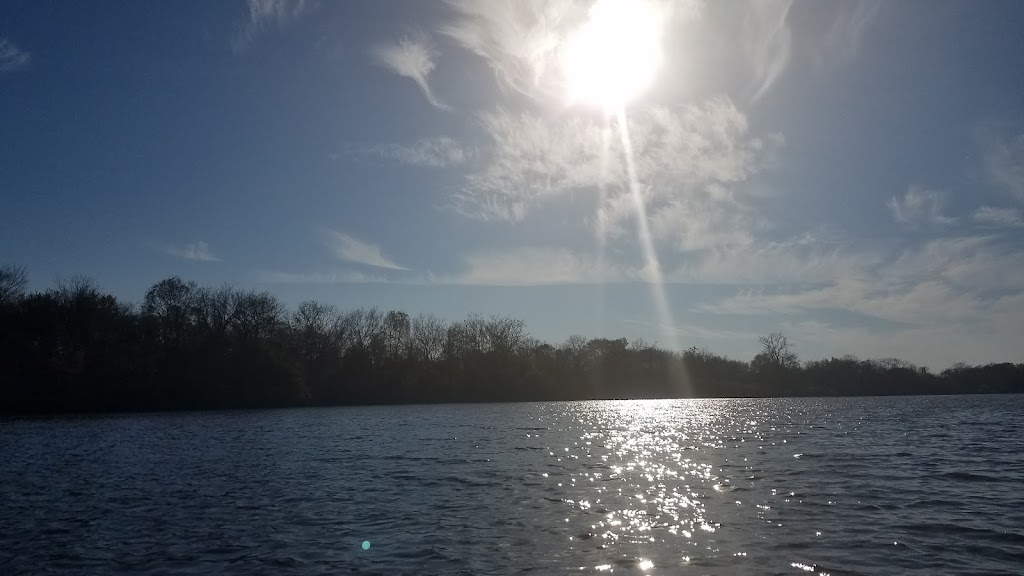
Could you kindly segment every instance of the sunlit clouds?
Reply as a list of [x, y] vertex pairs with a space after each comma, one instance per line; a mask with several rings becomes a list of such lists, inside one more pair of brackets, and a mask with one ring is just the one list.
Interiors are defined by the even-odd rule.
[[379, 246], [360, 240], [348, 234], [332, 230], [325, 230], [324, 235], [324, 242], [337, 259], [344, 262], [378, 268], [396, 270], [405, 270], [406, 268], [398, 264], [383, 254]]
[[1016, 335], [1011, 323], [1024, 290], [1024, 119], [1018, 69], [1024, 54], [1014, 23], [1024, 18], [1024, 5], [1004, 2], [982, 11], [957, 2], [943, 10], [879, 0], [448, 0], [402, 3], [305, 0], [235, 0], [227, 4], [196, 2], [185, 11], [160, 3], [76, 28], [48, 26], [56, 14], [71, 23], [92, 14], [84, 5], [26, 3], [0, 33], [0, 136], [5, 153], [0, 172], [0, 250], [31, 270], [33, 281], [95, 270], [104, 286], [128, 287], [172, 273], [207, 283], [275, 283], [289, 304], [312, 297], [340, 306], [384, 306], [457, 318], [469, 313], [518, 313], [540, 340], [561, 341], [570, 334], [659, 340], [663, 346], [703, 345], [705, 338], [729, 355], [756, 345], [756, 336], [784, 329], [807, 358], [871, 349], [930, 365], [943, 361], [934, 351], [959, 337], [974, 363]]
[[373, 48], [372, 54], [377, 63], [394, 73], [400, 76], [414, 81], [430, 104], [438, 109], [447, 110], [448, 106], [437, 99], [434, 95], [429, 85], [428, 79], [435, 66], [436, 51], [432, 48], [425, 34], [418, 32], [406, 36], [393, 43], [379, 45]]
[[662, 4], [646, 0], [599, 0], [590, 8], [586, 21], [565, 39], [560, 61], [565, 73], [569, 101], [596, 105], [611, 113], [617, 111], [650, 85], [662, 64], [662, 34], [665, 24], [665, 15]]

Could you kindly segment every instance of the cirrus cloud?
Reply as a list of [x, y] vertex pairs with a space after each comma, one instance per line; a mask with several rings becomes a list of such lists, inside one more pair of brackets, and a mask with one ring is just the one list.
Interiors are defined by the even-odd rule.
[[378, 268], [396, 270], [407, 270], [407, 268], [399, 265], [389, 258], [384, 256], [379, 246], [360, 240], [350, 235], [333, 230], [326, 230], [325, 235], [325, 244], [339, 260], [351, 263]]
[[431, 89], [428, 80], [431, 73], [436, 67], [437, 52], [430, 43], [425, 34], [419, 32], [415, 32], [392, 43], [379, 45], [373, 48], [371, 53], [375, 61], [380, 65], [399, 76], [413, 80], [431, 105], [439, 109], [448, 110], [448, 106], [436, 98]]
[[206, 262], [215, 262], [221, 260], [211, 250], [208, 244], [202, 240], [195, 243], [187, 243], [181, 246], [168, 246], [164, 247], [164, 252], [171, 255], [187, 260]]
[[297, 19], [312, 6], [312, 2], [308, 0], [247, 0], [248, 16], [240, 21], [231, 42], [234, 52], [241, 52], [246, 50], [256, 37], [273, 26], [282, 26]]
[[12, 72], [25, 67], [31, 62], [31, 54], [22, 49], [13, 42], [6, 38], [0, 38], [0, 74], [4, 74]]

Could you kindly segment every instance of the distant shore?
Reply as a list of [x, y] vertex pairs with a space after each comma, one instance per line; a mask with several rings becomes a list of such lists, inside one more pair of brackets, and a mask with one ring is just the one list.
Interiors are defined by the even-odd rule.
[[1024, 364], [954, 365], [938, 374], [897, 359], [859, 359], [852, 356], [800, 362], [791, 343], [779, 332], [760, 337], [762, 351], [749, 362], [731, 359], [703, 349], [664, 350], [640, 341], [574, 336], [557, 346], [530, 338], [522, 321], [506, 316], [474, 316], [452, 323], [433, 316], [364, 308], [346, 312], [310, 300], [290, 311], [271, 293], [205, 287], [173, 277], [150, 287], [139, 307], [99, 291], [89, 279], [77, 278], [44, 292], [29, 294], [17, 289], [0, 291], [0, 412], [8, 414], [222, 409], [352, 405], [710, 397], [809, 397], [1024, 393]]

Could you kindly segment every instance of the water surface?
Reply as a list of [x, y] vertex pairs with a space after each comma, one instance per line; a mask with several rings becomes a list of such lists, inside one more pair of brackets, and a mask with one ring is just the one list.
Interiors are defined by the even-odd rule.
[[1020, 438], [1024, 398], [1017, 396], [629, 401], [384, 407], [141, 415], [0, 421], [0, 571], [4, 573], [214, 573], [677, 574], [1019, 574], [1024, 566], [1024, 452]]

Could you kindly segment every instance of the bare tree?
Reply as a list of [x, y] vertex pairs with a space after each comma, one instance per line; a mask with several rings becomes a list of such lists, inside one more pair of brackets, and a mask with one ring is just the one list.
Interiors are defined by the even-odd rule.
[[385, 350], [386, 357], [393, 359], [400, 358], [406, 352], [411, 336], [411, 322], [408, 314], [402, 311], [392, 310], [387, 313], [384, 318], [384, 328]]
[[487, 349], [505, 355], [513, 355], [519, 353], [523, 348], [526, 336], [524, 321], [506, 316], [492, 316], [489, 321], [485, 322], [483, 328], [483, 334]]
[[570, 366], [575, 369], [584, 366], [587, 346], [587, 340], [583, 335], [575, 334], [569, 337], [561, 346], [562, 351], [568, 356], [570, 362]]
[[755, 369], [788, 369], [798, 366], [798, 359], [796, 353], [792, 350], [796, 347], [780, 332], [773, 332], [767, 336], [758, 337], [763, 349], [755, 358], [752, 363]]
[[444, 321], [433, 315], [424, 315], [420, 314], [412, 323], [412, 338], [414, 353], [417, 357], [432, 362], [439, 361], [443, 357], [447, 328]]
[[233, 297], [233, 315], [231, 319], [231, 327], [235, 334], [244, 341], [260, 339], [269, 339], [285, 322], [285, 307], [276, 297], [266, 292], [259, 293], [248, 291], [246, 292], [234, 292]]
[[303, 301], [297, 308], [291, 319], [291, 325], [295, 339], [301, 353], [308, 362], [317, 358], [326, 352], [332, 345], [332, 329], [334, 328], [337, 312], [334, 306], [323, 304], [313, 301]]
[[26, 267], [10, 264], [6, 264], [0, 267], [0, 304], [12, 303], [18, 300], [23, 296], [28, 284], [28, 275]]

